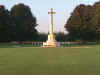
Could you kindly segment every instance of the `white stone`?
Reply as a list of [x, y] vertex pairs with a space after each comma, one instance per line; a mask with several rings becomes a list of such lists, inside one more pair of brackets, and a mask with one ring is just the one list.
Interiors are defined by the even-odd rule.
[[52, 8], [51, 7], [51, 12], [47, 12], [50, 14], [51, 14], [51, 19], [50, 30], [48, 36], [48, 40], [45, 42], [43, 42], [43, 47], [57, 47], [58, 46], [56, 41], [55, 38], [53, 30], [53, 14], [55, 14], [55, 11], [54, 13]]

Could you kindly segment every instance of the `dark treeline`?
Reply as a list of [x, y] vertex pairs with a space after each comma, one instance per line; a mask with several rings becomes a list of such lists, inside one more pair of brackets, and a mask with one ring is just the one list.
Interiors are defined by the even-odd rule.
[[[43, 33], [39, 33], [36, 28], [37, 24], [37, 20], [35, 16], [33, 15], [29, 6], [22, 4], [17, 4], [12, 7], [10, 11], [5, 8], [5, 6], [1, 5], [0, 6], [0, 36], [1, 34], [0, 38], [0, 42], [4, 42], [17, 41], [46, 41], [47, 37], [47, 34]], [[97, 2], [93, 5], [87, 5], [81, 4], [77, 6], [71, 14], [71, 15], [65, 25], [65, 29], [70, 33], [67, 35], [62, 32], [60, 32], [56, 33], [56, 40], [59, 41], [75, 41], [79, 40], [84, 41], [95, 41], [100, 40], [100, 2]]]
[[85, 41], [93, 41], [100, 40], [100, 2], [97, 2], [93, 5], [87, 5], [81, 4], [77, 6], [71, 14], [70, 18], [68, 20], [65, 25], [66, 30], [70, 31], [69, 32], [69, 35], [68, 36], [70, 41], [82, 40]]
[[0, 42], [4, 42], [15, 41], [28, 41], [26, 40], [31, 41], [37, 41], [38, 39], [37, 37], [39, 36], [37, 31], [35, 27], [37, 26], [37, 21], [35, 16], [31, 13], [31, 9], [27, 6], [23, 4], [20, 4], [13, 6], [9, 12], [5, 7], [6, 6], [0, 5], [0, 36], [1, 34], [0, 38]]
[[[0, 6], [0, 36], [1, 34], [0, 38], [0, 42], [4, 42], [19, 41], [39, 41], [43, 42], [41, 41], [45, 41], [47, 40], [47, 36], [48, 34], [43, 33], [39, 33], [36, 28], [37, 24], [38, 26], [36, 18], [32, 13], [30, 8], [29, 7], [29, 6], [22, 4], [16, 4], [18, 5], [14, 5], [11, 9], [10, 11], [5, 8], [5, 6], [1, 5]], [[66, 35], [64, 33], [60, 32], [58, 33], [56, 33], [56, 37], [57, 41], [65, 41], [66, 37]]]

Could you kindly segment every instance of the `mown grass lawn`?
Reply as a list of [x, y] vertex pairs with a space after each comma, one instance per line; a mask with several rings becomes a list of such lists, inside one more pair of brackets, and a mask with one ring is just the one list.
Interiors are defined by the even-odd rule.
[[27, 48], [0, 48], [0, 75], [100, 75], [100, 47], [99, 45], [97, 46], [91, 46], [88, 48], [80, 47], [79, 49], [78, 47], [74, 48], [75, 47], [71, 48], [69, 47], [67, 48], [31, 48], [33, 47]]

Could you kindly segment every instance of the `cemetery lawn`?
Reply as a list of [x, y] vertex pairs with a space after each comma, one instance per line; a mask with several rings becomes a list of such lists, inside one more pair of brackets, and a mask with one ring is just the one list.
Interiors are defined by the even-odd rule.
[[75, 47], [69, 48], [71, 47], [65, 48], [34, 48], [30, 47], [24, 48], [0, 48], [0, 75], [100, 75], [100, 45], [96, 45], [98, 46], [81, 47]]

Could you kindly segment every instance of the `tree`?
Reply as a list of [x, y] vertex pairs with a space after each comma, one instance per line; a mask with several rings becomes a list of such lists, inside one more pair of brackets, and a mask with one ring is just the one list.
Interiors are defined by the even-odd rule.
[[96, 2], [93, 6], [94, 10], [94, 14], [92, 22], [93, 22], [94, 27], [96, 31], [96, 39], [100, 39], [100, 2]]
[[39, 41], [43, 42], [47, 40], [48, 34], [44, 33], [39, 33], [38, 41]]
[[6, 42], [10, 41], [9, 30], [10, 25], [9, 18], [9, 11], [6, 9], [5, 8], [3, 5], [0, 5], [0, 36], [1, 34], [0, 38], [0, 42]]
[[37, 40], [38, 33], [35, 27], [37, 26], [36, 19], [36, 17], [32, 15], [31, 10], [29, 7], [23, 4], [20, 4], [13, 6], [10, 13], [11, 14], [12, 22], [15, 27], [16, 32], [15, 30], [16, 34], [16, 40], [21, 41], [34, 40], [34, 41]]
[[67, 34], [66, 34], [63, 32], [60, 32], [56, 33], [56, 40], [60, 42], [63, 42], [68, 41], [68, 37]]
[[92, 21], [93, 15], [93, 7], [91, 6], [86, 6], [82, 4], [78, 6], [77, 6], [73, 12], [65, 25], [66, 30], [70, 31], [69, 32], [70, 40], [94, 40], [95, 30], [93, 27]]

